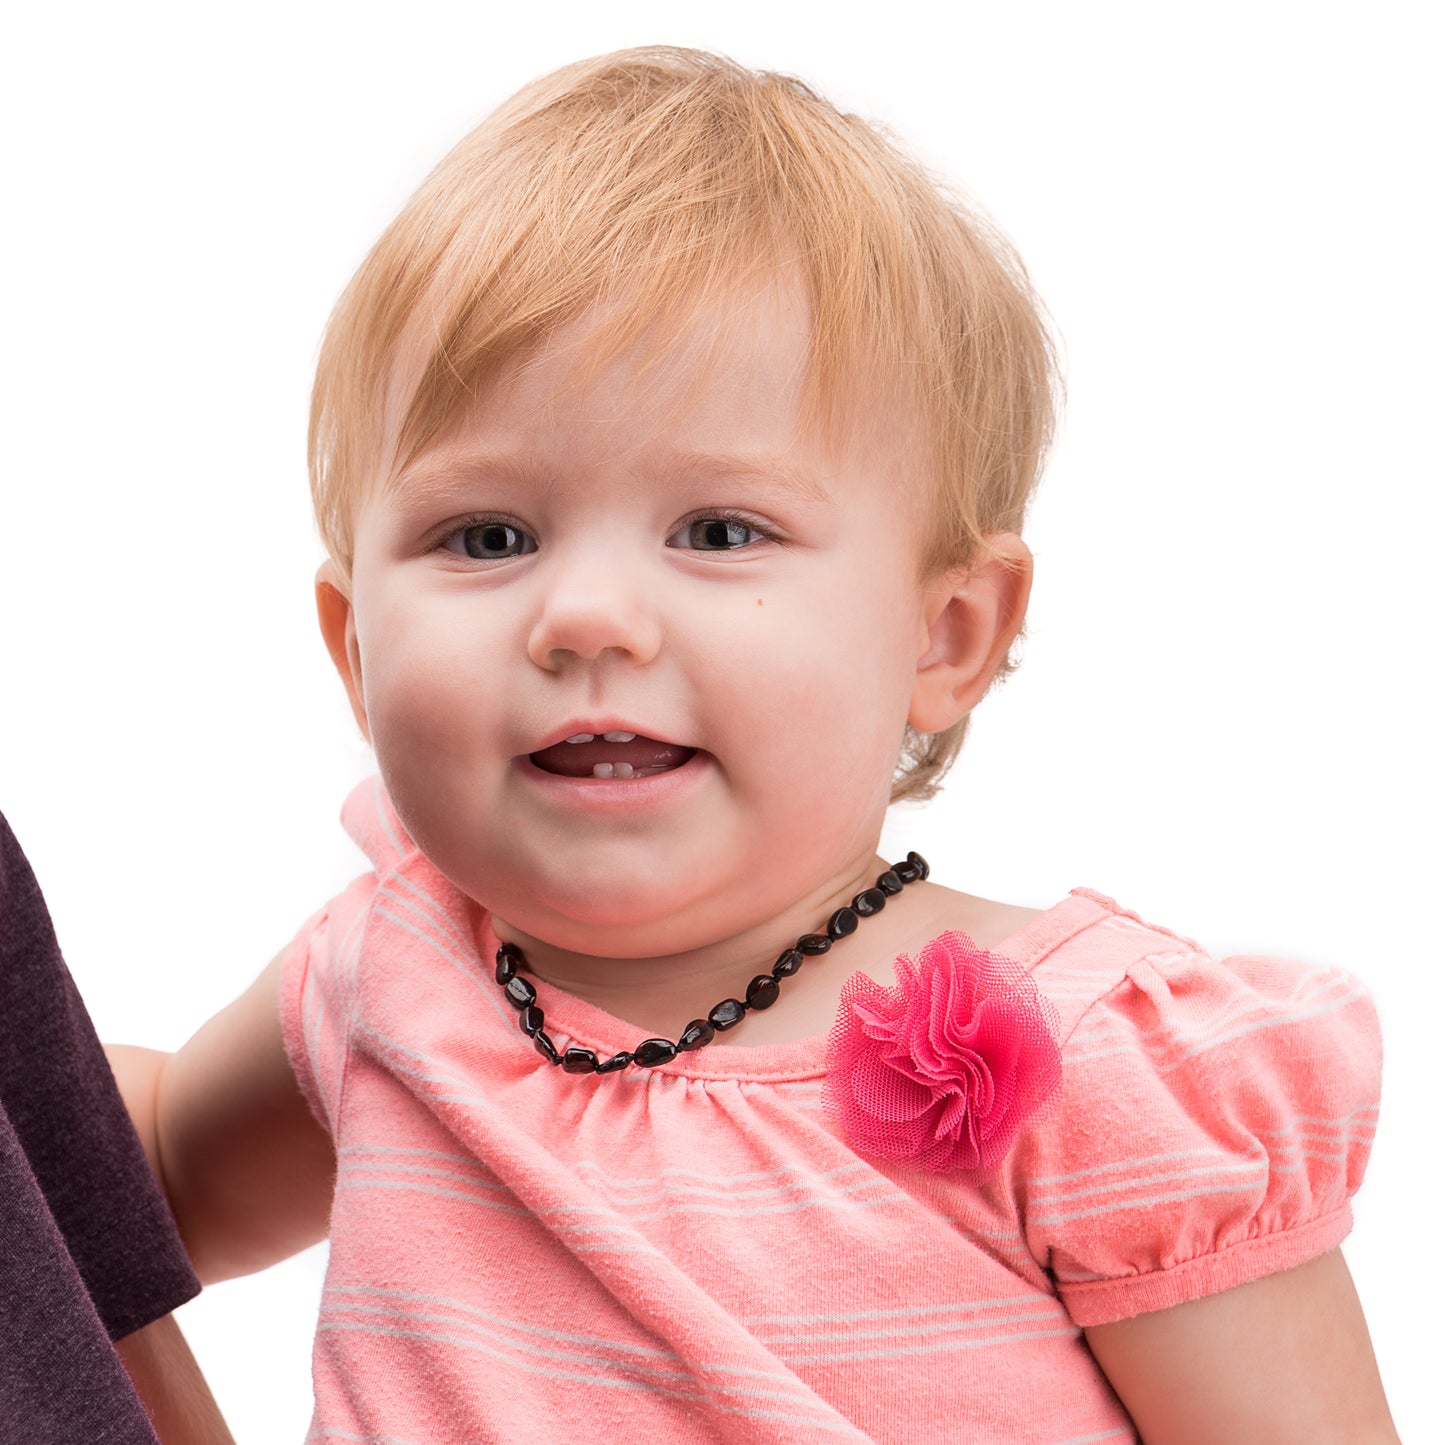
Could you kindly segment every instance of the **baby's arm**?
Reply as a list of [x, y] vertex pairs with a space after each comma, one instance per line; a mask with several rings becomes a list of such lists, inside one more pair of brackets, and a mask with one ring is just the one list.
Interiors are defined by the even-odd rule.
[[1198, 1300], [1085, 1330], [1091, 1349], [1134, 1420], [1144, 1445], [1323, 1445], [1398, 1445], [1359, 1301], [1342, 1255], [1336, 1250], [1309, 1263]]
[[1031, 1135], [1018, 1164], [1031, 1255], [1047, 1272], [1148, 1444], [1391, 1445], [1396, 1440], [1353, 1284], [1336, 1247], [1351, 1225], [1349, 1201], [1361, 1183], [1379, 1107], [1380, 1043], [1377, 1019], [1364, 990], [1348, 973], [1249, 954], [1213, 961], [1193, 945], [1115, 909], [1106, 943], [1118, 953], [1058, 965], [1058, 987], [1095, 998], [1066, 1021], [1063, 1079], [1055, 1112]]
[[283, 1044], [278, 1008], [281, 959], [277, 958], [245, 993], [210, 1020], [175, 1055], [119, 1045], [107, 1050], [123, 1095], [156, 1176], [164, 1188], [198, 1277], [208, 1283], [259, 1270], [326, 1236], [336, 1167], [331, 1139], [313, 1115], [296, 1082]]

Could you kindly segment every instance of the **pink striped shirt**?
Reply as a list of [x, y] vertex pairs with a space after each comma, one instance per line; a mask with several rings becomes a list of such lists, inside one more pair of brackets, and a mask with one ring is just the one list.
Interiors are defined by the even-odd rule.
[[[1087, 1348], [1080, 1328], [1185, 1301], [1307, 1260], [1341, 1241], [1374, 1129], [1379, 1041], [1370, 1002], [1348, 974], [1251, 957], [1212, 961], [1191, 943], [1080, 889], [999, 948], [1027, 967], [1061, 1014], [1064, 1079], [1057, 1103], [984, 1185], [876, 1165], [846, 1147], [822, 1107], [823, 1039], [749, 1048], [717, 1044], [658, 1069], [583, 1080], [546, 1065], [525, 1043], [491, 976], [489, 921], [406, 840], [377, 783], [353, 793], [343, 818], [375, 866], [305, 926], [285, 960], [281, 1021], [299, 1084], [336, 1141], [339, 1159], [330, 1261], [314, 1353], [316, 1411], [309, 1439], [407, 1444], [568, 1439], [775, 1442], [957, 1440], [1075, 1445], [1136, 1437]], [[636, 1030], [538, 983], [553, 1037], [610, 1053], [632, 1043]]]

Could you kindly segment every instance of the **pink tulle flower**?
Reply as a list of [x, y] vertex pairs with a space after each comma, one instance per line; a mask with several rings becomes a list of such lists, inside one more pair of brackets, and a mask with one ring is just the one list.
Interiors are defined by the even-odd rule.
[[1054, 1091], [1062, 1077], [1056, 1012], [1021, 965], [978, 948], [962, 933], [949, 932], [929, 943], [917, 959], [898, 958], [895, 987], [886, 988], [863, 974], [854, 974], [844, 985], [838, 1018], [830, 1035], [824, 1097], [850, 1146], [889, 1162], [933, 1172], [985, 1173], [998, 1165], [1025, 1123]]

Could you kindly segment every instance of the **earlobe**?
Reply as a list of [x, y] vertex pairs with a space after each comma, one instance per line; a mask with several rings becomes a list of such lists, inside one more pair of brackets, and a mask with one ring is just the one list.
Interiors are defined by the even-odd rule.
[[966, 715], [980, 701], [1007, 658], [1008, 652], [1023, 623], [1032, 582], [1033, 558], [1021, 538], [1009, 532], [987, 536], [981, 560], [969, 570], [951, 570], [939, 575], [926, 590], [925, 617], [909, 721], [918, 732], [939, 733]]
[[353, 609], [346, 580], [334, 561], [328, 559], [318, 570], [315, 583], [317, 614], [321, 632], [332, 661], [346, 689], [354, 716], [364, 737], [371, 741], [365, 707], [360, 654]]

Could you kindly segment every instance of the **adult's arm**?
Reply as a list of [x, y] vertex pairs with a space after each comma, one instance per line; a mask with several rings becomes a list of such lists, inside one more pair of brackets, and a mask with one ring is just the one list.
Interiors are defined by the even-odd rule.
[[115, 1342], [115, 1348], [145, 1408], [161, 1445], [236, 1445], [231, 1434], [174, 1317], [168, 1315]]
[[[65, 966], [39, 886], [15, 838], [0, 817], [0, 1231], [8, 1247], [0, 1252], [0, 1436], [7, 1440], [106, 1439], [174, 1445], [227, 1445], [231, 1438], [171, 1313], [200, 1288], [129, 1121], [86, 1010]], [[131, 1374], [135, 1394], [127, 1387], [122, 1364]]]

